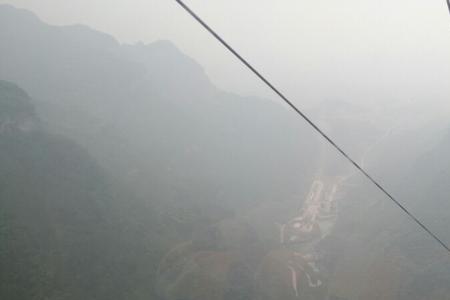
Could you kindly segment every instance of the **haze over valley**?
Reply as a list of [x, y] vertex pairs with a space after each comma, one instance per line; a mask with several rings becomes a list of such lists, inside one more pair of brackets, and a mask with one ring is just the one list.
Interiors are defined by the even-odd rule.
[[[304, 300], [399, 300], [450, 299], [450, 260], [446, 252], [291, 110], [275, 98], [265, 98], [266, 91], [247, 96], [218, 87], [201, 64], [168, 40], [131, 44], [120, 42], [110, 34], [82, 25], [53, 25], [37, 17], [33, 12], [7, 4], [0, 4], [0, 189], [0, 299], [101, 300], [129, 299], [186, 300]], [[423, 94], [410, 101], [400, 97], [399, 101], [368, 99], [364, 101], [349, 94], [348, 98], [337, 96], [322, 101], [304, 100], [308, 115], [354, 159], [406, 206], [446, 243], [450, 245], [450, 185], [450, 137], [449, 110], [429, 106]], [[449, 97], [441, 91], [433, 94], [441, 103]], [[235, 79], [248, 77], [239, 73], [230, 74]]]

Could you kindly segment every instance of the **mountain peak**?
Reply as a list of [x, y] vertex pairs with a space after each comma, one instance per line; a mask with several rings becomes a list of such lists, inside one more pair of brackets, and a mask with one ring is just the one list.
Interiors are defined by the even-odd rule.
[[15, 7], [9, 4], [0, 4], [0, 17], [3, 18], [7, 17], [12, 18], [20, 18], [25, 20], [36, 21], [41, 21], [35, 14], [28, 10]]
[[0, 27], [6, 29], [2, 32], [13, 32], [17, 34], [19, 32], [25, 32], [32, 36], [41, 36], [50, 33], [62, 35], [61, 30], [72, 39], [73, 44], [83, 43], [84, 44], [96, 47], [106, 47], [106, 48], [115, 46], [119, 43], [112, 36], [96, 30], [84, 25], [78, 24], [59, 26], [55, 25], [51, 25], [43, 21], [36, 15], [32, 12], [25, 9], [20, 9], [8, 4], [0, 4]]

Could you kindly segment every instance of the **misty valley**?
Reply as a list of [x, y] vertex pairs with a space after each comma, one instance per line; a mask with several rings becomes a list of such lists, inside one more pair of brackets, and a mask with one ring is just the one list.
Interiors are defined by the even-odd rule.
[[[199, 63], [165, 40], [150, 43], [124, 44], [107, 34], [82, 25], [57, 26], [46, 23], [29, 11], [0, 4], [0, 299], [11, 300], [149, 299], [162, 300], [401, 300], [450, 299], [450, 256], [302, 120], [281, 103], [260, 97], [244, 96], [220, 89], [210, 79]], [[450, 244], [450, 155], [450, 127], [449, 120], [411, 111], [415, 123], [397, 117], [409, 104], [386, 108], [384, 104], [374, 108], [358, 100], [337, 98], [324, 103], [315, 103], [309, 110], [310, 116], [354, 158], [446, 242]]]

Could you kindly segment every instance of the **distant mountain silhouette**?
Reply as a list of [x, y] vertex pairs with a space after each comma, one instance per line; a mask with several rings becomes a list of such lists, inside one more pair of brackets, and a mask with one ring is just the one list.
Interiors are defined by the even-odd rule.
[[123, 45], [107, 35], [80, 25], [66, 26], [53, 26], [45, 24], [29, 12], [6, 5], [0, 5], [0, 38], [3, 42], [0, 46], [0, 78], [16, 82], [37, 99], [37, 111], [49, 130], [71, 137], [87, 148], [101, 164], [115, 175], [132, 183], [148, 197], [167, 203], [168, 199], [181, 203], [218, 203], [232, 210], [267, 200], [283, 201], [304, 192], [315, 163], [316, 140], [311, 131], [290, 112], [281, 105], [262, 99], [240, 96], [219, 90], [211, 83], [198, 63], [180, 52], [174, 45], [165, 40], [149, 44]]

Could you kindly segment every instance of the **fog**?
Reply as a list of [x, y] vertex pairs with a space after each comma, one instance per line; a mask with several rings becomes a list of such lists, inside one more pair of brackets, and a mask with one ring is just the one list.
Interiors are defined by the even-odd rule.
[[[0, 0], [0, 299], [49, 299], [266, 300], [449, 299], [450, 263], [447, 251], [355, 168], [192, 19], [175, 1], [111, 1]], [[450, 114], [450, 18], [445, 1], [288, 1], [190, 1], [186, 2], [305, 113], [392, 195], [446, 244], [450, 244], [449, 222]]]
[[[448, 110], [447, 96], [450, 59], [448, 55], [450, 48], [448, 16], [445, 1], [391, 1], [347, 0], [343, 2], [329, 1], [254, 1], [191, 1], [186, 2], [256, 66], [290, 96], [301, 104], [330, 98], [353, 99], [360, 101], [428, 101], [431, 96], [435, 104]], [[147, 43], [161, 39], [171, 40], [185, 53], [201, 63], [215, 84], [228, 90], [248, 95], [274, 96], [256, 83], [253, 76], [249, 74], [214, 41], [173, 1], [118, 0], [78, 1], [28, 0], [16, 1], [0, 1], [32, 10], [47, 22], [63, 25], [81, 23], [111, 34], [120, 41], [128, 43], [142, 42]], [[228, 75], [239, 72], [239, 79]]]

